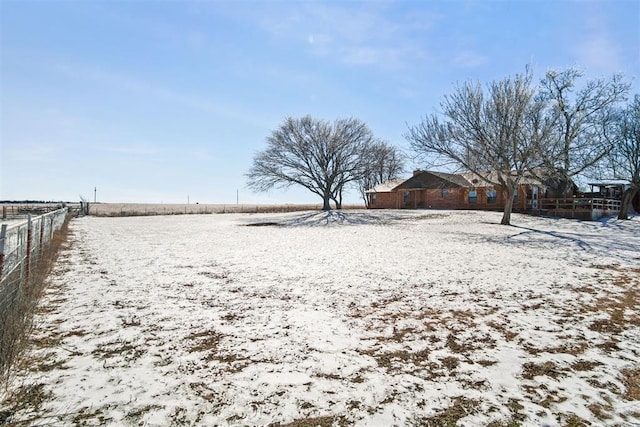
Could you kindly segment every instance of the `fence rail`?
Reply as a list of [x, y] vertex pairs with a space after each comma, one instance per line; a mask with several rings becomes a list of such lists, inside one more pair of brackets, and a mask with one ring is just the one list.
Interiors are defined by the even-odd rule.
[[619, 210], [621, 205], [621, 201], [613, 199], [591, 198], [566, 198], [564, 199], [541, 199], [540, 202], [541, 208], [546, 209], [560, 209], [583, 210], [592, 210], [596, 209], [607, 210]]
[[1, 218], [3, 221], [10, 220], [16, 220], [21, 219], [26, 220], [28, 214], [34, 215], [41, 215], [58, 210], [67, 206], [69, 204], [60, 202], [62, 203], [3, 203], [1, 207]]
[[0, 231], [0, 288], [4, 289], [7, 284], [18, 282], [22, 283], [28, 278], [30, 270], [38, 260], [45, 246], [51, 241], [53, 234], [62, 227], [67, 213], [67, 208], [63, 208], [34, 218], [29, 213], [26, 220], [8, 224], [2, 224]]
[[614, 214], [620, 211], [621, 201], [615, 199], [593, 198], [556, 198], [554, 199], [540, 199], [538, 209], [531, 212], [538, 211], [548, 215], [561, 217], [596, 220], [602, 217]]
[[29, 216], [23, 221], [2, 224], [0, 228], [0, 386], [5, 383], [9, 376], [15, 360], [25, 347], [33, 313], [44, 286], [45, 277], [51, 266], [60, 241], [56, 232], [63, 227], [67, 218], [68, 208], [63, 208], [56, 211], [36, 217]]

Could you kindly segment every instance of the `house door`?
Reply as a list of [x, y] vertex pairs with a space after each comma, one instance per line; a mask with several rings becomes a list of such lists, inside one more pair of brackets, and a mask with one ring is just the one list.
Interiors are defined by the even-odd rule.
[[533, 186], [532, 189], [532, 195], [531, 206], [533, 209], [537, 209], [538, 207], [539, 191], [539, 187], [537, 186]]

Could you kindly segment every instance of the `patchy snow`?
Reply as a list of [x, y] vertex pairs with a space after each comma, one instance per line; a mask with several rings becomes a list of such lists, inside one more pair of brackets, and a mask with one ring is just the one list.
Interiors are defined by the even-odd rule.
[[457, 420], [462, 426], [519, 424], [558, 426], [580, 421], [603, 425], [640, 425], [640, 220], [587, 222], [513, 215], [514, 227], [499, 226], [500, 213], [457, 211], [347, 211], [340, 213], [243, 214], [120, 218], [83, 218], [72, 221], [71, 245], [62, 255], [39, 313], [30, 356], [33, 365], [15, 381], [23, 387], [38, 386], [47, 397], [35, 408], [16, 411], [13, 421], [29, 419], [66, 424], [158, 425], [304, 425], [355, 425], [362, 426], [433, 425]]

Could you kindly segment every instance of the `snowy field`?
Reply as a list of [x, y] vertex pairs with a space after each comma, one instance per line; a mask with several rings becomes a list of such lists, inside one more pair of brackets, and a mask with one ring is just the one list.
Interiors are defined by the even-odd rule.
[[82, 425], [359, 426], [529, 426], [640, 425], [640, 216], [631, 221], [584, 222], [513, 215], [513, 227], [498, 226], [501, 213], [450, 211], [347, 211], [342, 215], [313, 212], [251, 215], [244, 214], [76, 219], [71, 224], [70, 247], [63, 252], [38, 316], [28, 368], [16, 380], [16, 390], [38, 396], [13, 415], [12, 421], [32, 419], [34, 424]]

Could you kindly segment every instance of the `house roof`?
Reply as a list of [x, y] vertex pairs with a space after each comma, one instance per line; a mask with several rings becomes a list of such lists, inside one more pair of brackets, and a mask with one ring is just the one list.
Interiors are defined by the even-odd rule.
[[[434, 171], [416, 171], [412, 177], [408, 179], [394, 179], [378, 185], [372, 189], [367, 190], [366, 193], [392, 192], [398, 190], [440, 189], [445, 188], [463, 188], [486, 187], [495, 187], [491, 181], [498, 182], [498, 172], [493, 172], [487, 175], [485, 179], [476, 174], [471, 172], [456, 174]], [[525, 176], [520, 179], [520, 184], [540, 184], [539, 180], [531, 176]]]
[[371, 193], [390, 192], [400, 185], [406, 181], [406, 179], [393, 179], [380, 184], [379, 184], [373, 188], [366, 191], [366, 193]]
[[[476, 174], [472, 172], [460, 174], [475, 186], [478, 187], [489, 187], [494, 186], [493, 182], [499, 182], [497, 172], [490, 172], [483, 178]], [[519, 184], [540, 185], [540, 180], [534, 177], [529, 174], [526, 174], [520, 178]], [[511, 174], [515, 177], [515, 172]]]
[[473, 185], [461, 175], [441, 172], [429, 171], [422, 171], [416, 173], [416, 174], [397, 187], [397, 189], [438, 189], [448, 187], [470, 187]]
[[609, 181], [591, 182], [590, 182], [586, 184], [592, 186], [607, 187], [613, 187], [626, 186], [630, 184], [630, 181], [626, 180], [607, 180]]

